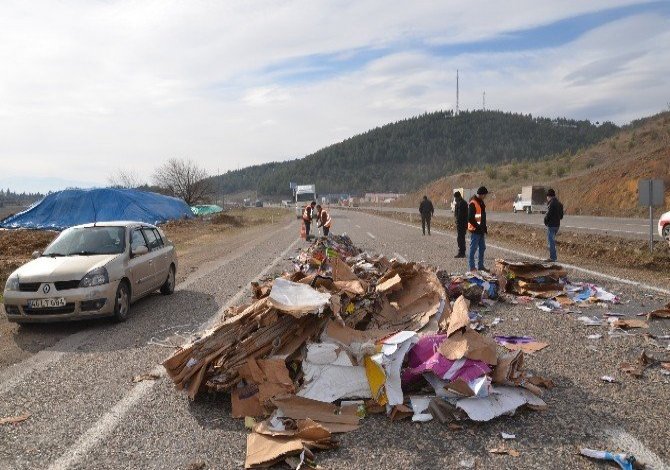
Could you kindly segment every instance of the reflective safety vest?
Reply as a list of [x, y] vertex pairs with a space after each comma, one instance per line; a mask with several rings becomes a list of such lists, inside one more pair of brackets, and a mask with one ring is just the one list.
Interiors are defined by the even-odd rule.
[[325, 227], [330, 229], [332, 222], [332, 220], [328, 212], [324, 209], [323, 209], [320, 214], [321, 226]]
[[311, 204], [307, 204], [303, 209], [302, 217], [304, 221], [310, 221], [312, 217], [311, 218], [312, 211]]
[[[475, 219], [479, 225], [480, 222], [481, 224], [482, 214], [482, 208], [480, 204], [476, 198], [471, 198], [470, 203], [474, 204], [475, 208]], [[476, 231], [476, 227], [468, 221], [468, 231], [470, 232], [474, 232]]]

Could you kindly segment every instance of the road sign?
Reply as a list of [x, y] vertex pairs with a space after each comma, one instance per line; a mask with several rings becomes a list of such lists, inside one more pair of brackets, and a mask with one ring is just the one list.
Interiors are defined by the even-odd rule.
[[648, 179], [646, 180], [639, 180], [638, 186], [639, 194], [639, 205], [646, 207], [656, 207], [664, 205], [664, 194], [665, 190], [664, 185], [664, 181], [659, 179]]
[[653, 215], [653, 207], [656, 207], [664, 205], [665, 194], [664, 181], [659, 179], [649, 180], [639, 180], [638, 186], [639, 196], [639, 206], [649, 206], [649, 215], [650, 231], [649, 244], [650, 254], [653, 250], [653, 232], [654, 228]]

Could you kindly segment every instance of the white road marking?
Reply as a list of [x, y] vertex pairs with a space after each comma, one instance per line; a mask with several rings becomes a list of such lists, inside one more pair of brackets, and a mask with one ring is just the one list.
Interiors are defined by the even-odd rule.
[[367, 235], [373, 239], [376, 239], [376, 236], [369, 232], [367, 232]]
[[636, 438], [622, 429], [610, 429], [605, 432], [610, 436], [614, 448], [633, 454], [637, 460], [646, 464], [647, 468], [660, 469], [669, 469], [668, 465], [657, 455]]
[[[670, 290], [620, 277], [606, 274], [596, 271], [570, 264], [560, 263], [563, 267], [604, 279], [638, 287], [643, 289], [661, 293], [666, 295], [670, 295]], [[493, 244], [487, 243], [487, 247], [493, 248], [501, 251], [535, 260], [542, 260], [543, 258], [516, 250], [503, 247]], [[394, 223], [414, 229], [419, 227], [417, 226], [397, 221], [390, 219], [385, 219]], [[433, 233], [447, 236], [456, 239], [455, 235], [443, 232], [433, 229]]]
[[[63, 453], [48, 469], [53, 470], [61, 470], [70, 468], [78, 463], [84, 455], [107, 437], [126, 416], [132, 407], [144, 396], [149, 393], [158, 381], [144, 381], [137, 384], [90, 428], [82, 434], [78, 440]], [[252, 279], [252, 281], [265, 276], [288, 255], [288, 253], [302, 240], [298, 238], [291, 243], [281, 254]], [[224, 310], [240, 300], [247, 292], [246, 285], [228, 301], [220, 311]], [[160, 372], [162, 376], [166, 376], [162, 366], [157, 366], [152, 372]], [[216, 313], [209, 321], [204, 323], [203, 327], [217, 318], [220, 313]]]

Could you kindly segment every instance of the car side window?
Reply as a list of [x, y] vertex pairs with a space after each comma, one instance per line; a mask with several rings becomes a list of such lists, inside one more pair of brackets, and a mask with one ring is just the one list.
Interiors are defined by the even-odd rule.
[[156, 236], [157, 241], [159, 248], [162, 248], [164, 245], [164, 241], [160, 233], [161, 232], [156, 229], [152, 229], [152, 230]]
[[160, 248], [161, 247], [155, 233], [153, 229], [147, 228], [145, 228], [142, 230], [147, 240], [148, 244], [148, 248], [152, 251]]
[[133, 229], [131, 236], [131, 252], [136, 250], [139, 246], [148, 246], [144, 236], [140, 229]]

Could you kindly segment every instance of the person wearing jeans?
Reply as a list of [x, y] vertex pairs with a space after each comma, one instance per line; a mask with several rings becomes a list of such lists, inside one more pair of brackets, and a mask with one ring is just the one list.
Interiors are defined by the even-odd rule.
[[[471, 199], [468, 208], [468, 230], [471, 235], [470, 241], [469, 262], [469, 267], [470, 271], [481, 270], [486, 270], [484, 263], [484, 256], [486, 248], [485, 238], [487, 233], [486, 208], [484, 201], [488, 192], [487, 188], [483, 186], [477, 190], [477, 194]], [[477, 265], [475, 265], [475, 253], [478, 251], [479, 256]]]
[[547, 192], [547, 213], [545, 214], [544, 223], [547, 228], [547, 238], [549, 253], [549, 258], [545, 261], [550, 262], [557, 262], [556, 238], [560, 227], [560, 222], [563, 217], [563, 206], [556, 196], [555, 190], [550, 188]]

